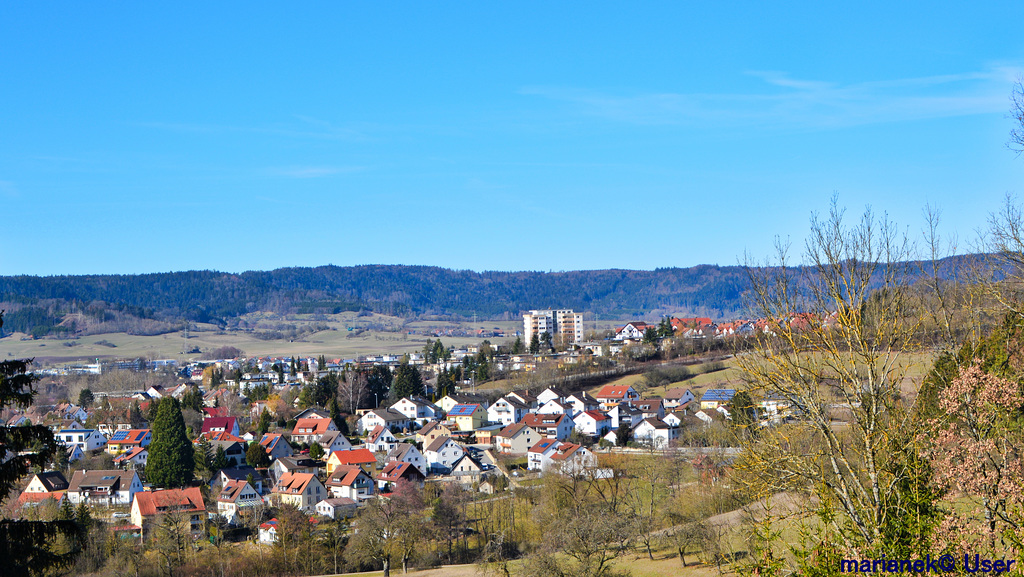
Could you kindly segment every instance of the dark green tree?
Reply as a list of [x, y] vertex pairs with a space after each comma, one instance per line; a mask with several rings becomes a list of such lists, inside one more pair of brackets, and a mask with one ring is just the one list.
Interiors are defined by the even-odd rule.
[[658, 331], [653, 327], [649, 327], [645, 330], [642, 342], [649, 344], [657, 344], [659, 339], [658, 335]]
[[390, 369], [383, 365], [375, 365], [367, 374], [367, 388], [369, 393], [375, 397], [375, 407], [379, 405], [387, 396], [391, 388], [393, 378]]
[[189, 408], [198, 412], [202, 413], [204, 402], [203, 395], [197, 387], [189, 387], [188, 391], [183, 394], [181, 400], [181, 404], [182, 408]]
[[755, 423], [756, 415], [756, 409], [749, 393], [745, 391], [739, 391], [734, 395], [729, 404], [731, 420], [734, 427], [744, 431], [751, 431], [750, 427]]
[[266, 434], [270, 427], [271, 423], [271, 417], [267, 409], [264, 408], [260, 416], [257, 429], [257, 436], [262, 438], [262, 435]]
[[552, 337], [550, 333], [545, 331], [540, 336], [540, 349], [545, 350], [549, 352], [554, 352], [554, 347]]
[[155, 487], [175, 488], [187, 486], [192, 480], [195, 464], [193, 456], [193, 448], [187, 437], [185, 425], [177, 399], [170, 397], [162, 400], [155, 418], [152, 423], [152, 441], [148, 448], [149, 454], [146, 470], [147, 480]]
[[309, 456], [313, 459], [321, 459], [324, 455], [324, 451], [322, 446], [317, 442], [313, 442], [310, 446], [309, 452]]
[[540, 349], [540, 343], [539, 336], [535, 333], [531, 339], [529, 350], [530, 354], [535, 354], [539, 353]]
[[270, 459], [265, 449], [255, 440], [250, 442], [246, 452], [246, 460], [249, 465], [256, 468], [267, 468], [270, 464]]
[[524, 351], [524, 345], [521, 337], [517, 336], [512, 346], [511, 351], [512, 354], [522, 354]]
[[133, 428], [143, 428], [146, 422], [137, 400], [131, 403], [129, 410], [128, 418], [129, 422]]
[[632, 435], [631, 430], [629, 426], [621, 423], [619, 427], [616, 431], [616, 446], [623, 447], [627, 445], [631, 439]]
[[94, 396], [92, 392], [89, 388], [85, 388], [81, 390], [78, 399], [78, 405], [84, 408], [89, 408], [93, 404], [94, 400]]
[[218, 446], [214, 457], [211, 469], [212, 472], [216, 472], [228, 467], [229, 463], [226, 456], [226, 452], [223, 446]]
[[408, 363], [401, 363], [396, 371], [391, 391], [391, 398], [394, 400], [412, 396], [422, 396], [424, 393], [424, 386], [420, 372], [416, 367]]
[[194, 454], [193, 452], [196, 473], [201, 477], [205, 479], [212, 478], [213, 466], [213, 451], [212, 446], [208, 438], [202, 437], [199, 442], [194, 448]]
[[455, 384], [453, 376], [446, 368], [442, 368], [438, 375], [435, 393], [435, 400], [442, 398], [452, 392]]

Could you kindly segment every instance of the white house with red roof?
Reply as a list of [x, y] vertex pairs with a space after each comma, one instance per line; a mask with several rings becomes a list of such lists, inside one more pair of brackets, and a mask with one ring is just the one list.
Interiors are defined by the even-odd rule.
[[303, 511], [309, 513], [315, 510], [315, 504], [327, 496], [326, 489], [313, 473], [283, 473], [271, 491], [272, 498], [283, 504], [291, 504]]
[[145, 533], [160, 525], [165, 515], [172, 514], [188, 520], [193, 539], [202, 537], [205, 532], [206, 507], [199, 487], [192, 487], [183, 489], [159, 489], [151, 491], [145, 491], [137, 493], [131, 507], [131, 519], [133, 524], [142, 528]]
[[422, 488], [424, 484], [425, 478], [416, 467], [408, 463], [396, 461], [387, 464], [377, 477], [378, 490], [382, 492], [390, 492], [398, 482], [404, 479], [417, 485]]
[[607, 411], [618, 404], [623, 402], [641, 399], [639, 394], [631, 385], [607, 385], [602, 387], [595, 397], [600, 404], [602, 410]]
[[337, 431], [338, 429], [333, 420], [329, 419], [313, 418], [303, 418], [297, 420], [290, 437], [292, 442], [310, 444], [317, 441], [323, 434], [329, 431]]
[[573, 419], [576, 430], [586, 435], [593, 437], [598, 437], [602, 436], [612, 428], [612, 419], [606, 414], [597, 410], [589, 410], [578, 414]]
[[147, 463], [148, 457], [148, 449], [143, 447], [135, 447], [119, 455], [113, 459], [114, 465], [122, 468], [139, 469], [143, 469]]
[[658, 418], [651, 417], [645, 419], [635, 426], [632, 433], [634, 441], [646, 444], [654, 448], [659, 449], [667, 448], [673, 440], [679, 439], [679, 427], [673, 426]]
[[223, 486], [217, 500], [217, 506], [218, 514], [223, 517], [231, 524], [237, 524], [239, 520], [239, 513], [246, 508], [251, 508], [264, 502], [263, 498], [256, 489], [245, 480], [228, 480]]
[[352, 499], [356, 501], [360, 501], [372, 498], [375, 492], [373, 479], [359, 465], [340, 465], [334, 468], [327, 481], [327, 488], [332, 496]]
[[527, 452], [527, 461], [529, 470], [542, 471], [545, 467], [545, 461], [549, 461], [560, 443], [555, 439], [549, 438], [545, 438], [533, 445]]
[[560, 443], [553, 454], [547, 459], [542, 462], [542, 470], [546, 471], [553, 467], [560, 473], [568, 475], [579, 474], [585, 470], [594, 468], [598, 465], [596, 456], [588, 449], [580, 445], [571, 443]]

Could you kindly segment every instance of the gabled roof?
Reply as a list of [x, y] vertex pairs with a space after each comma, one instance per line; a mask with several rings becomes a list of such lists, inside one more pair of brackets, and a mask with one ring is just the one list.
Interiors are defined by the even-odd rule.
[[354, 448], [347, 450], [341, 450], [332, 452], [331, 457], [337, 461], [341, 465], [349, 464], [354, 465], [369, 464], [376, 463], [376, 458], [372, 452], [365, 448]]
[[686, 395], [689, 389], [679, 387], [667, 390], [663, 395], [663, 399], [674, 400], [679, 400]]
[[197, 512], [207, 510], [199, 487], [191, 487], [184, 489], [161, 489], [136, 493], [134, 498], [141, 515], [146, 516], [151, 516], [167, 512]]
[[434, 439], [430, 444], [426, 446], [424, 450], [431, 452], [436, 452], [442, 448], [447, 442], [452, 441], [451, 437], [446, 436], [442, 436]]
[[568, 396], [566, 400], [574, 400], [581, 401], [585, 403], [597, 403], [597, 399], [595, 398], [585, 391], [581, 391]]
[[461, 404], [453, 406], [451, 410], [448, 413], [448, 417], [471, 416], [478, 410], [483, 410], [482, 405], [473, 403], [474, 404]]
[[69, 483], [61, 472], [57, 471], [49, 471], [36, 474], [35, 477], [39, 479], [44, 488], [49, 492], [65, 490], [69, 487]]
[[523, 422], [519, 422], [508, 425], [502, 429], [496, 435], [505, 438], [510, 438], [516, 436], [522, 430], [529, 427], [528, 425]]
[[148, 449], [140, 446], [136, 446], [131, 448], [130, 450], [116, 457], [113, 461], [116, 464], [130, 461], [144, 453], [148, 453]]
[[108, 488], [113, 491], [124, 491], [129, 489], [132, 479], [138, 475], [133, 471], [109, 470], [94, 470], [84, 471], [80, 470], [74, 472], [68, 488], [69, 492], [80, 492], [83, 487], [101, 487]]
[[454, 473], [461, 466], [465, 466], [468, 462], [468, 464], [472, 464], [472, 468], [478, 471], [482, 471], [483, 469], [482, 465], [468, 453], [466, 453], [461, 457], [453, 464], [451, 468]]
[[228, 441], [244, 443], [244, 439], [241, 438], [232, 434], [227, 431], [211, 431], [200, 435], [200, 438], [206, 438], [212, 442], [215, 441]]
[[496, 405], [501, 402], [504, 402], [512, 406], [513, 408], [523, 410], [529, 410], [529, 406], [518, 399], [518, 398], [509, 396], [505, 396], [500, 399], [493, 404]]
[[626, 398], [628, 391], [633, 388], [628, 385], [622, 386], [606, 385], [597, 393], [596, 397], [599, 399], [618, 399], [620, 400]]
[[708, 401], [718, 401], [725, 402], [731, 400], [736, 393], [736, 389], [707, 389], [701, 398], [701, 402]]
[[217, 501], [228, 503], [235, 503], [246, 487], [251, 487], [246, 480], [230, 480], [225, 483], [219, 496]]
[[402, 478], [412, 478], [410, 477], [424, 478], [423, 474], [415, 467], [408, 463], [400, 461], [393, 461], [387, 464], [377, 478], [382, 481], [391, 482], [396, 481]]
[[375, 415], [387, 422], [407, 421], [408, 417], [400, 412], [387, 408], [379, 408], [369, 412]]
[[583, 413], [588, 416], [597, 422], [599, 422], [612, 419], [608, 415], [600, 411], [596, 410], [589, 410]]
[[136, 445], [141, 444], [147, 435], [151, 434], [151, 429], [132, 429], [127, 431], [123, 430], [115, 431], [107, 442], [111, 445]]
[[278, 482], [271, 491], [274, 493], [292, 495], [302, 494], [308, 485], [316, 478], [312, 473], [300, 473], [284, 472], [281, 476]]
[[313, 418], [304, 418], [298, 420], [292, 432], [292, 436], [299, 435], [321, 435], [327, 431], [333, 422], [329, 419]]
[[544, 428], [557, 427], [563, 422], [563, 420], [569, 418], [563, 413], [546, 414], [534, 413], [528, 413], [520, 422], [529, 426], [537, 430]]
[[208, 417], [203, 419], [202, 432], [209, 432], [214, 429], [222, 429], [228, 431], [233, 430], [236, 424], [236, 417]]
[[339, 465], [334, 470], [328, 481], [328, 486], [339, 487], [343, 487], [352, 486], [360, 476], [369, 477], [358, 465]]
[[369, 435], [367, 439], [367, 443], [376, 443], [380, 438], [386, 434], [391, 436], [391, 438], [394, 438], [393, 434], [391, 433], [389, 429], [381, 425], [376, 425]]
[[581, 445], [566, 442], [561, 444], [555, 449], [555, 453], [551, 456], [552, 460], [567, 460], [573, 456], [582, 448]]
[[409, 443], [400, 443], [387, 454], [387, 459], [392, 460], [403, 460], [408, 453], [416, 447]]
[[642, 423], [648, 423], [656, 429], [664, 430], [673, 428], [662, 420], [654, 417], [646, 418], [637, 425], [638, 428]]
[[253, 476], [254, 481], [259, 481], [263, 476], [253, 467], [249, 465], [242, 465], [240, 466], [224, 468], [220, 470], [220, 474], [231, 480], [246, 480], [249, 475]]
[[271, 433], [265, 433], [259, 442], [259, 444], [265, 448], [268, 453], [272, 451], [281, 443], [287, 443], [281, 434]]
[[55, 502], [60, 503], [66, 494], [66, 490], [57, 490], [59, 491], [45, 492], [36, 492], [32, 493], [28, 492], [22, 492], [18, 499], [18, 504], [23, 505], [30, 503], [38, 504], [47, 499], [52, 498]]

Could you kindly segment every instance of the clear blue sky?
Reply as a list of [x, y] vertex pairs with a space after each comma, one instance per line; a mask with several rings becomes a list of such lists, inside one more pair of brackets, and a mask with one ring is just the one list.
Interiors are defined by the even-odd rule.
[[329, 264], [420, 264], [480, 270], [555, 270], [735, 264], [744, 251], [765, 256], [775, 234], [802, 241], [811, 212], [826, 210], [833, 194], [855, 214], [868, 205], [916, 231], [926, 202], [942, 209], [947, 230], [967, 240], [1007, 194], [1024, 194], [1024, 161], [1006, 148], [1012, 83], [1024, 70], [1024, 2], [960, 3], [772, 3], [331, 2], [273, 3], [51, 3], [12, 1], [0, 3], [0, 198], [4, 206], [0, 274], [128, 273], [196, 269], [235, 271]]

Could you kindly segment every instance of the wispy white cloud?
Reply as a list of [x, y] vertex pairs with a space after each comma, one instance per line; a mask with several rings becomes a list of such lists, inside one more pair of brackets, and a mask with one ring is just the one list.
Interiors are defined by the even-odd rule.
[[1003, 112], [1007, 109], [1010, 86], [1024, 69], [1010, 66], [995, 66], [984, 70], [965, 73], [844, 84], [818, 80], [796, 79], [777, 71], [751, 71], [746, 73], [765, 82], [762, 90], [743, 93], [681, 93], [611, 94], [575, 88], [541, 86], [523, 87], [519, 93], [569, 103], [580, 113], [620, 122], [655, 125], [706, 125], [710, 126], [751, 125], [821, 129], [911, 120]]
[[271, 169], [269, 173], [278, 176], [301, 179], [312, 178], [320, 178], [340, 174], [358, 172], [366, 169], [366, 167], [356, 166], [291, 166]]

